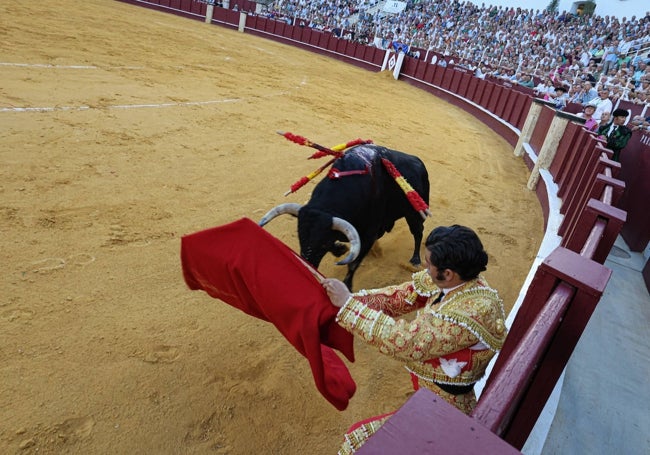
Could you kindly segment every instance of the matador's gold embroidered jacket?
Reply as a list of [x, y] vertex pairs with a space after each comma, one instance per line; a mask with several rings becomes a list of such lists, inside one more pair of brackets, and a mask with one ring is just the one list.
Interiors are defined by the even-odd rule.
[[[340, 310], [337, 317], [338, 323], [349, 331], [361, 337], [368, 343], [379, 348], [380, 352], [405, 362], [406, 369], [418, 379], [419, 385], [441, 392], [433, 383], [456, 385], [471, 385], [482, 377], [490, 360], [502, 346], [507, 334], [502, 300], [482, 276], [467, 282], [449, 292], [439, 304], [431, 304], [441, 291], [433, 282], [425, 269], [413, 274], [411, 282], [379, 289], [361, 291], [352, 295]], [[414, 319], [396, 318], [418, 309]]]

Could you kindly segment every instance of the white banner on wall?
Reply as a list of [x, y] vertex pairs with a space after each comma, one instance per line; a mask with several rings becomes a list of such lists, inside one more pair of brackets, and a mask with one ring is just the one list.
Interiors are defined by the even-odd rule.
[[396, 14], [401, 12], [405, 9], [407, 4], [406, 2], [389, 0], [384, 4], [383, 11], [385, 12], [392, 13]]

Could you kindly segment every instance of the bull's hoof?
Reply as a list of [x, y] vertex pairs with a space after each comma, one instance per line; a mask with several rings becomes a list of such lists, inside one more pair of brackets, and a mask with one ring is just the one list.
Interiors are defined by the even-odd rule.
[[348, 249], [347, 245], [346, 245], [342, 243], [336, 242], [331, 250], [331, 252], [334, 256], [338, 257], [343, 255], [347, 253]]

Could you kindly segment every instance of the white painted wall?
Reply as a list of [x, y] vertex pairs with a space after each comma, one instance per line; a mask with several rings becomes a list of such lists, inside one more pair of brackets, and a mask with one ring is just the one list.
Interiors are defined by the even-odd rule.
[[[625, 17], [629, 20], [632, 16], [643, 17], [648, 12], [650, 12], [650, 0], [595, 0], [596, 5], [595, 14], [602, 16], [613, 16], [619, 18]], [[551, 0], [468, 0], [480, 6], [481, 4], [490, 5], [530, 9], [537, 10], [544, 10], [549, 4]], [[575, 1], [573, 0], [559, 0], [559, 12], [566, 11], [570, 11]]]

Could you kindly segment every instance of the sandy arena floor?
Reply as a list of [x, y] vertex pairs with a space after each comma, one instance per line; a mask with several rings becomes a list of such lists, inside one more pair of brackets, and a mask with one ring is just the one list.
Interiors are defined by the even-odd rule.
[[[395, 409], [409, 396], [410, 380], [399, 364], [357, 344], [357, 362], [349, 366], [359, 388], [347, 411], [338, 412], [316, 391], [307, 362], [271, 327], [201, 293], [188, 291], [182, 279], [179, 256], [180, 236], [247, 217], [257, 220], [278, 202], [306, 202], [313, 184], [285, 198], [283, 194], [293, 182], [320, 164], [305, 159], [312, 151], [278, 137], [276, 130], [290, 131], [329, 146], [360, 137], [422, 157], [430, 171], [432, 216], [425, 226], [427, 232], [437, 225], [465, 224], [478, 231], [490, 255], [489, 280], [512, 306], [542, 238], [542, 213], [534, 193], [526, 190], [527, 170], [505, 141], [468, 114], [384, 73], [370, 72], [318, 55], [227, 29], [108, 0], [34, 2], [5, 0], [0, 3], [0, 220], [2, 273], [0, 285], [0, 453], [43, 454], [334, 454], [344, 431], [356, 420]], [[374, 287], [408, 280], [411, 238], [402, 220], [360, 267], [354, 287]], [[295, 222], [287, 217], [268, 226], [269, 231], [297, 249]], [[341, 279], [345, 273], [327, 256], [321, 271]]]

